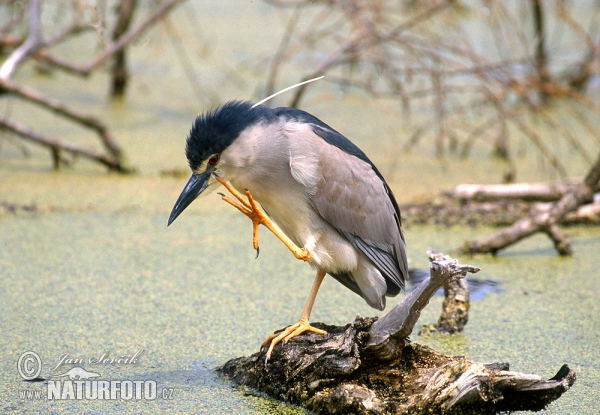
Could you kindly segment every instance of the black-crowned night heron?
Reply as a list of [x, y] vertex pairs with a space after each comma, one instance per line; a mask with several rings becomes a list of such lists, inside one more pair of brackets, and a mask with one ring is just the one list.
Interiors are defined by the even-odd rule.
[[[282, 340], [286, 341], [306, 331], [325, 333], [309, 325], [309, 318], [316, 295], [324, 276], [328, 274], [364, 299], [373, 308], [384, 310], [386, 296], [395, 296], [403, 289], [407, 270], [406, 246], [401, 227], [400, 211], [393, 193], [376, 167], [362, 151], [345, 137], [315, 117], [301, 110], [283, 107], [274, 109], [246, 102], [233, 101], [197, 117], [187, 138], [186, 153], [192, 175], [173, 208], [168, 223], [172, 223], [191, 202], [207, 189], [214, 188], [217, 182], [225, 186], [238, 201], [222, 195], [223, 199], [237, 208], [253, 220], [254, 248], [258, 250], [258, 224], [265, 224], [298, 258], [308, 262], [316, 271], [316, 277], [300, 320], [279, 334], [270, 336], [264, 344], [271, 342], [267, 355], [268, 360], [275, 345]], [[255, 201], [259, 202], [267, 215], [263, 214]]]

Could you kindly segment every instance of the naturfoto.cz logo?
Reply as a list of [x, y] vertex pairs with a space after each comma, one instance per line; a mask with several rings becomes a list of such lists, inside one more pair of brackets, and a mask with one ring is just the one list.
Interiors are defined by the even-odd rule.
[[[19, 390], [19, 398], [25, 400], [35, 400], [45, 398], [49, 400], [153, 400], [159, 399], [170, 400], [174, 398], [174, 388], [158, 388], [155, 380], [103, 380], [100, 373], [86, 369], [80, 366], [74, 366], [60, 374], [53, 375], [46, 379], [40, 377], [43, 363], [41, 358], [36, 352], [28, 351], [20, 356], [17, 365], [18, 372], [23, 379], [27, 381], [37, 382], [44, 381], [46, 388], [46, 393], [42, 395], [42, 391], [34, 390]], [[51, 370], [57, 370], [63, 366], [77, 364], [111, 364], [115, 365], [136, 364], [139, 356], [144, 350], [140, 350], [131, 357], [125, 356], [115, 359], [108, 357], [108, 353], [104, 353], [100, 358], [71, 358], [66, 354], [60, 355], [58, 364]]]
[[[47, 390], [47, 400], [80, 400], [84, 399], [89, 400], [153, 400], [157, 399], [157, 386], [156, 381], [148, 380], [144, 381], [140, 380], [114, 380], [110, 381], [106, 380], [49, 380]], [[165, 397], [172, 400], [172, 389], [169, 395]]]

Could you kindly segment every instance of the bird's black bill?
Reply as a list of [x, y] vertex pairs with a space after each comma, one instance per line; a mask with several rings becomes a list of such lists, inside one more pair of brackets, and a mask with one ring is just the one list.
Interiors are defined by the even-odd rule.
[[184, 211], [186, 207], [190, 205], [208, 186], [211, 172], [206, 171], [206, 172], [199, 174], [193, 174], [186, 185], [175, 204], [168, 221], [168, 226]]

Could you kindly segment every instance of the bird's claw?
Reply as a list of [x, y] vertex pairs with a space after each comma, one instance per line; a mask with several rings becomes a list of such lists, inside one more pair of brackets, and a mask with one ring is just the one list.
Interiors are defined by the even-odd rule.
[[224, 201], [235, 207], [251, 219], [253, 223], [253, 247], [257, 252], [256, 259], [259, 255], [258, 236], [258, 226], [265, 223], [265, 216], [258, 207], [251, 194], [248, 189], [245, 189], [247, 201], [242, 194], [235, 189], [228, 183], [218, 176], [214, 175], [214, 178], [226, 188], [239, 202], [239, 203], [233, 200], [220, 192], [219, 194]]
[[304, 247], [300, 248], [288, 237], [279, 229], [275, 225], [266, 214], [261, 211], [248, 189], [245, 189], [246, 198], [222, 178], [213, 173], [213, 177], [227, 189], [239, 202], [234, 201], [226, 195], [220, 194], [223, 200], [235, 207], [251, 219], [253, 223], [253, 246], [257, 253], [256, 258], [259, 254], [258, 233], [258, 226], [262, 224], [277, 236], [292, 252], [296, 258], [304, 261], [308, 261], [312, 259], [312, 254]]
[[313, 327], [308, 320], [301, 318], [298, 323], [289, 326], [281, 332], [269, 336], [262, 345], [264, 347], [270, 343], [270, 344], [265, 357], [265, 364], [268, 362], [275, 346], [282, 341], [284, 345], [288, 343], [290, 339], [291, 339], [307, 331], [310, 331], [319, 334], [327, 334], [326, 331]]

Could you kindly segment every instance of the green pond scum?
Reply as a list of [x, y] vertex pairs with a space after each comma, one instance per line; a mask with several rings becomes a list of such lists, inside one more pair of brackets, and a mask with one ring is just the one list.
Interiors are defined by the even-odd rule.
[[[76, 411], [85, 413], [152, 412], [159, 410], [208, 413], [279, 413], [284, 406], [239, 390], [215, 374], [214, 368], [231, 358], [253, 353], [270, 332], [287, 324], [302, 305], [313, 276], [310, 268], [294, 259], [276, 239], [263, 233], [261, 256], [255, 261], [250, 241], [251, 229], [245, 218], [224, 207], [188, 217], [193, 226], [165, 227], [165, 216], [140, 211], [114, 212], [60, 212], [0, 219], [0, 256], [2, 308], [1, 320], [0, 407], [4, 413], [25, 409], [27, 413]], [[441, 351], [484, 362], [509, 361], [512, 370], [551, 377], [564, 362], [578, 372], [577, 384], [544, 413], [553, 414], [573, 413], [593, 414], [600, 376], [598, 288], [595, 265], [600, 246], [600, 230], [573, 229], [568, 231], [578, 255], [574, 258], [557, 258], [543, 237], [532, 238], [496, 257], [467, 258], [482, 269], [478, 276], [500, 282], [503, 291], [472, 302], [469, 321], [463, 334], [452, 336], [412, 335], [412, 339]], [[25, 351], [35, 351], [44, 362], [40, 376], [47, 381], [77, 365], [108, 380], [153, 380], [160, 390], [173, 390], [173, 400], [68, 400], [27, 399], [18, 394], [29, 390], [46, 392], [45, 382], [25, 382], [17, 371], [17, 360]], [[356, 314], [375, 315], [370, 308], [332, 279], [326, 279], [315, 305], [314, 320], [340, 325], [352, 321]], [[485, 228], [442, 228], [414, 226], [406, 230], [412, 266], [422, 268], [427, 266], [426, 247], [457, 247], [463, 239], [492, 230]], [[435, 323], [441, 309], [441, 298], [435, 297], [424, 311], [419, 324]], [[98, 364], [100, 355], [126, 359], [142, 349], [134, 364]], [[64, 354], [83, 360], [83, 365], [64, 364], [54, 371]]]

